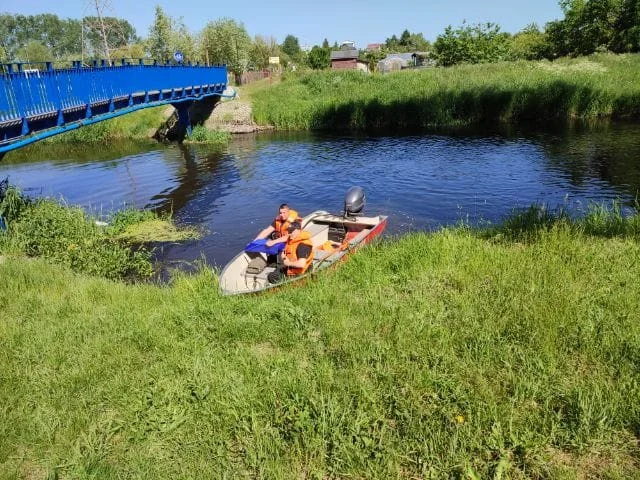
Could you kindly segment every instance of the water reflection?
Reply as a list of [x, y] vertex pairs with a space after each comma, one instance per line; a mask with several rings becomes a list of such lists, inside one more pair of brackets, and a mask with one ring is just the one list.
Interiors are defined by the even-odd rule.
[[367, 211], [390, 215], [388, 234], [429, 229], [463, 220], [478, 223], [498, 221], [514, 209], [536, 203], [580, 209], [591, 201], [603, 202], [618, 198], [632, 206], [640, 186], [640, 125], [618, 123], [589, 127], [564, 125], [546, 129], [514, 128], [439, 131], [428, 135], [382, 136], [357, 136], [278, 133], [237, 136], [223, 152], [206, 146], [174, 146], [123, 144], [95, 152], [88, 148], [77, 151], [48, 148], [37, 151], [26, 149], [19, 155], [9, 154], [0, 165], [0, 174], [35, 195], [63, 196], [69, 203], [82, 205], [94, 211], [106, 211], [128, 205], [172, 212], [178, 221], [203, 227], [204, 238], [186, 244], [165, 246], [160, 253], [167, 261], [195, 260], [203, 256], [209, 263], [222, 265], [273, 218], [280, 203], [287, 202], [304, 214], [319, 208], [340, 212], [344, 193], [352, 185], [361, 185], [367, 193]]

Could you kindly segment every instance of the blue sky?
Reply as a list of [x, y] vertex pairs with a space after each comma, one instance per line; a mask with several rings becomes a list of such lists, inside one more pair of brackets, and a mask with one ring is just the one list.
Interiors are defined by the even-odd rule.
[[[175, 18], [182, 18], [189, 30], [196, 33], [208, 22], [224, 16], [243, 23], [249, 35], [274, 36], [280, 44], [288, 33], [297, 36], [301, 45], [321, 44], [325, 37], [331, 42], [355, 41], [357, 47], [364, 48], [369, 43], [380, 43], [395, 33], [398, 37], [405, 28], [414, 33], [423, 33], [428, 40], [434, 40], [449, 25], [457, 27], [465, 20], [470, 24], [490, 22], [498, 23], [503, 31], [515, 33], [533, 21], [542, 27], [547, 21], [564, 18], [557, 0], [384, 0], [328, 0], [317, 2], [305, 2], [298, 0], [244, 0], [234, 2], [203, 0], [100, 0], [106, 7], [105, 14], [127, 19], [136, 29], [139, 36], [145, 37], [153, 20], [155, 6], [160, 5], [167, 14]], [[19, 0], [5, 3], [0, 9], [0, 13], [23, 14], [53, 13], [62, 18], [77, 18], [95, 14], [94, 0]]]

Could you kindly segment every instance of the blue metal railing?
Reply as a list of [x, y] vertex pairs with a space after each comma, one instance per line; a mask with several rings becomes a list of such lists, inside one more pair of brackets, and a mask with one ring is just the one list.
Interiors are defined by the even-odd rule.
[[227, 70], [225, 65], [217, 66], [161, 64], [145, 64], [142, 60], [128, 61], [123, 59], [118, 65], [95, 61], [89, 67], [73, 61], [71, 68], [54, 69], [51, 62], [26, 64], [18, 63], [0, 65], [0, 154], [56, 134], [144, 108], [165, 104], [172, 104], [178, 108], [181, 122], [188, 121], [185, 111], [193, 102], [212, 95], [222, 96], [227, 84]]

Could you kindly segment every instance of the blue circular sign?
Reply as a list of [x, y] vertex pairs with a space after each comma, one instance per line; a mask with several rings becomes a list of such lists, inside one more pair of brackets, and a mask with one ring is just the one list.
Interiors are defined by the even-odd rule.
[[178, 51], [177, 50], [174, 54], [174, 58], [176, 62], [181, 63], [182, 63], [183, 59], [183, 55], [182, 52]]

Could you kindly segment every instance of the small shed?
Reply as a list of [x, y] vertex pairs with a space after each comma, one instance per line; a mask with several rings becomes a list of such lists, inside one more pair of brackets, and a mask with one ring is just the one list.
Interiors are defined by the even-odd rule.
[[357, 70], [368, 72], [369, 70], [367, 62], [358, 60], [359, 52], [353, 42], [344, 42], [339, 50], [333, 50], [330, 52], [331, 68], [334, 69]]
[[339, 50], [334, 50], [330, 52], [331, 66], [332, 69], [349, 69], [353, 70], [357, 68], [357, 61], [359, 53], [357, 49], [341, 49]]

